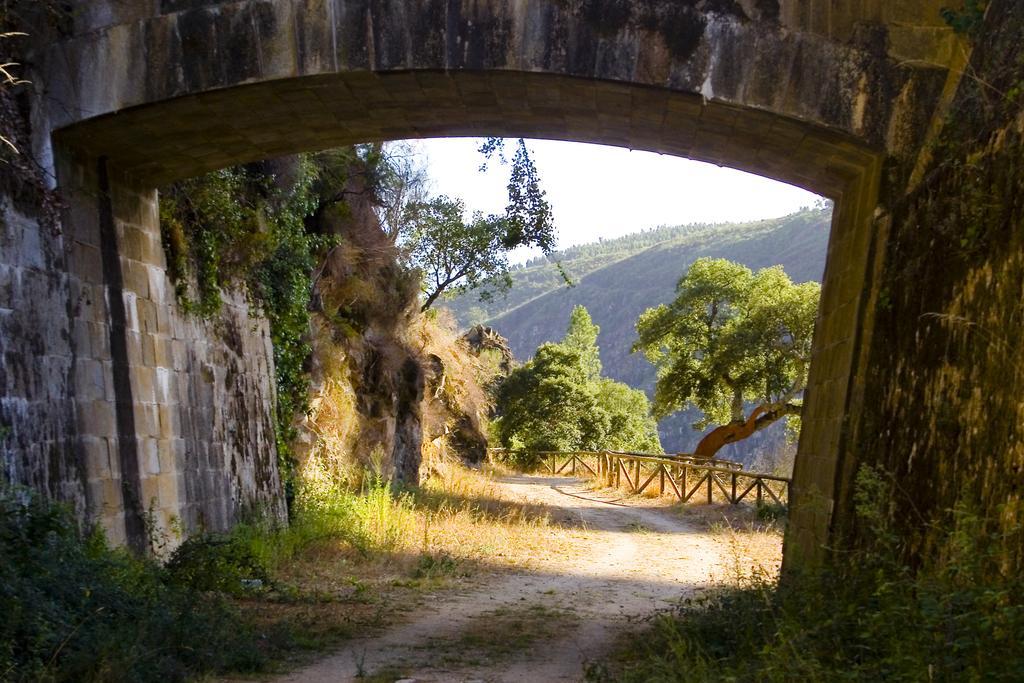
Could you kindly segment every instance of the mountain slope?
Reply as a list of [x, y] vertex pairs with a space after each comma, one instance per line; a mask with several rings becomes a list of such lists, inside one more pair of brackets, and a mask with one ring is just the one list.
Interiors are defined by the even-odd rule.
[[[486, 304], [477, 303], [471, 295], [461, 297], [447, 304], [463, 324], [484, 321], [508, 339], [517, 360], [527, 360], [539, 344], [561, 339], [573, 307], [582, 303], [602, 330], [598, 339], [605, 375], [650, 392], [656, 379], [654, 369], [642, 356], [629, 352], [635, 336], [635, 321], [646, 308], [671, 301], [678, 279], [695, 259], [704, 256], [726, 258], [756, 269], [781, 264], [794, 281], [822, 280], [831, 213], [815, 208], [780, 218], [740, 224], [663, 228], [568, 250], [555, 256], [576, 283], [572, 288], [564, 285], [554, 264], [536, 261], [513, 272], [514, 286], [508, 297]], [[660, 426], [663, 444], [667, 451], [691, 451], [699, 435], [689, 427], [696, 415], [683, 413], [663, 420]]]

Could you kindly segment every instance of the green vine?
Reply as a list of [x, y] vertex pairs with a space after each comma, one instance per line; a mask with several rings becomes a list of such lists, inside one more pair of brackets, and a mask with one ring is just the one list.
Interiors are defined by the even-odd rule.
[[308, 157], [300, 157], [294, 181], [286, 188], [275, 183], [271, 175], [246, 167], [224, 169], [176, 184], [162, 192], [160, 210], [162, 239], [170, 276], [175, 285], [177, 298], [187, 313], [211, 320], [221, 309], [223, 290], [243, 289], [251, 305], [268, 319], [271, 333], [277, 384], [276, 439], [283, 480], [290, 489], [294, 464], [290, 445], [295, 436], [294, 417], [308, 408], [306, 363], [311, 351], [308, 338], [312, 276], [319, 258], [331, 245], [331, 238], [307, 233], [304, 220], [318, 208], [313, 186], [318, 174]]
[[956, 10], [944, 7], [940, 10], [940, 14], [943, 19], [956, 33], [972, 37], [976, 35], [983, 25], [987, 0], [965, 0], [961, 10]]

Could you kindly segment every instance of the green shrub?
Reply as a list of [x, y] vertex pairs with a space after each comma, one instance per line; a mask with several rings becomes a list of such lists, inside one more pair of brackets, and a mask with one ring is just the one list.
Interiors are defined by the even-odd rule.
[[208, 672], [258, 669], [263, 663], [256, 637], [234, 609], [220, 597], [169, 582], [166, 571], [153, 560], [134, 557], [126, 551], [108, 547], [100, 533], [81, 534], [68, 511], [22, 491], [0, 490], [0, 623], [0, 681], [184, 681]]
[[261, 588], [269, 588], [272, 582], [265, 566], [242, 534], [227, 535], [195, 535], [186, 540], [172, 555], [165, 566], [169, 583], [201, 591], [214, 591], [234, 595], [242, 595]]
[[788, 513], [788, 506], [773, 502], [762, 502], [756, 506], [756, 514], [758, 519], [764, 521], [774, 521], [787, 519]]

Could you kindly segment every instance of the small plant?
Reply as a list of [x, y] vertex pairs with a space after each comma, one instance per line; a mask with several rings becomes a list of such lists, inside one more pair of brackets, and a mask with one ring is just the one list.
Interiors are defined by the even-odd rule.
[[961, 10], [956, 10], [944, 7], [940, 10], [940, 14], [943, 19], [956, 33], [973, 37], [983, 26], [987, 0], [965, 0]]
[[441, 576], [452, 576], [457, 572], [458, 566], [458, 561], [446, 552], [435, 553], [437, 554], [425, 553], [421, 555], [416, 569], [414, 574], [414, 578], [421, 579], [429, 579]]
[[212, 591], [235, 595], [245, 594], [261, 588], [269, 588], [272, 584], [268, 571], [242, 535], [220, 535], [211, 534], [190, 536], [172, 555], [166, 565], [169, 582], [173, 585], [185, 586], [200, 591]]
[[772, 502], [770, 503], [762, 503], [756, 506], [756, 515], [758, 520], [769, 522], [777, 521], [786, 519], [788, 514], [788, 510], [787, 506]]

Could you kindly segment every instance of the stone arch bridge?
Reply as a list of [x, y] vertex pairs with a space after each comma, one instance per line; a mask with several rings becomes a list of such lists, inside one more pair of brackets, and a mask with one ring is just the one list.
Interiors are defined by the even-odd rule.
[[31, 150], [66, 203], [59, 229], [45, 226], [32, 202], [5, 185], [0, 256], [0, 418], [8, 428], [1, 455], [5, 476], [72, 503], [81, 515], [101, 522], [113, 539], [141, 546], [147, 518], [165, 526], [178, 518], [186, 528], [227, 528], [247, 505], [280, 510], [282, 499], [272, 431], [272, 366], [267, 329], [240, 300], [230, 300], [216, 326], [187, 318], [175, 302], [160, 244], [156, 186], [228, 165], [351, 143], [432, 136], [499, 135], [587, 141], [691, 157], [783, 180], [831, 197], [836, 204], [795, 479], [787, 558], [819, 558], [835, 531], [856, 463], [851, 439], [860, 420], [886, 235], [885, 200], [902, 192], [926, 161], [921, 154], [957, 88], [966, 46], [940, 18], [940, 0], [426, 0], [79, 0], [65, 26], [44, 29], [27, 52]]

